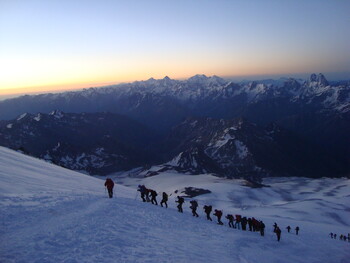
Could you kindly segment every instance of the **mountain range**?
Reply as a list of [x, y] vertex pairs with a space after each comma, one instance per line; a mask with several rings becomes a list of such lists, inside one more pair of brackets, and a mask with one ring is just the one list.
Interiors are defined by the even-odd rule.
[[215, 76], [209, 77], [198, 75], [182, 81], [166, 78], [158, 80], [151, 79], [101, 88], [85, 89], [81, 91], [18, 97], [0, 102], [0, 144], [15, 149], [21, 148], [31, 154], [71, 169], [83, 170], [91, 174], [103, 174], [142, 166], [147, 167], [162, 163], [162, 169], [173, 169], [194, 174], [208, 172], [227, 177], [260, 177], [265, 175], [306, 176], [312, 177], [349, 175], [350, 124], [350, 87], [348, 82], [330, 84], [322, 74], [313, 74], [305, 81], [291, 78], [234, 83]]
[[83, 171], [90, 174], [105, 174], [113, 172], [117, 170], [127, 170], [141, 165], [150, 160], [144, 149], [154, 138], [153, 134], [145, 126], [134, 121], [127, 117], [115, 114], [107, 113], [84, 113], [80, 114], [70, 113], [65, 113], [56, 110], [48, 114], [30, 114], [24, 113], [15, 120], [8, 122], [0, 121], [0, 144], [6, 147], [23, 151], [23, 152], [73, 170]]

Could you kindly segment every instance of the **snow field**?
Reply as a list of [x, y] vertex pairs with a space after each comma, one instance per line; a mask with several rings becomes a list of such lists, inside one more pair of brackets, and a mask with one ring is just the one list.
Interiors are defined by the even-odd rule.
[[[120, 175], [114, 179], [119, 183], [136, 189], [138, 184], [144, 184], [146, 187], [157, 190], [159, 200], [163, 191], [167, 192], [173, 200], [186, 187], [195, 187], [209, 190], [213, 193], [193, 197], [199, 202], [200, 207], [206, 204], [213, 205], [214, 208], [223, 209], [225, 213], [236, 213], [256, 218], [277, 220], [298, 221], [330, 225], [336, 232], [335, 227], [343, 230], [350, 227], [350, 219], [347, 212], [350, 211], [350, 180], [345, 178], [335, 179], [323, 178], [319, 179], [297, 178], [266, 178], [263, 183], [271, 187], [257, 188], [253, 188], [244, 186], [245, 180], [235, 180], [220, 178], [208, 174], [198, 175], [182, 175], [175, 172], [166, 172], [159, 175], [145, 178], [138, 178], [124, 177]], [[177, 194], [174, 192], [178, 190]]]
[[[277, 205], [271, 189], [260, 196], [261, 189], [253, 189], [240, 186], [237, 182], [231, 185], [213, 176], [186, 177], [188, 181], [179, 175], [172, 178], [152, 177], [144, 179], [133, 179], [135, 184], [145, 182], [147, 186], [156, 190], [171, 192], [182, 187], [193, 186], [195, 180], [205, 188], [210, 188], [214, 193], [196, 197], [199, 202], [199, 218], [192, 218], [187, 200], [184, 206], [185, 214], [177, 213], [174, 199], [176, 195], [171, 195], [168, 209], [141, 202], [135, 188], [130, 188], [117, 184], [115, 188], [115, 198], [109, 199], [104, 191], [104, 181], [70, 171], [0, 147], [0, 262], [165, 262], [294, 262], [349, 262], [350, 243], [325, 237], [320, 228], [328, 227], [333, 230], [335, 226], [343, 230], [349, 228], [348, 218], [343, 219], [343, 223], [336, 221], [335, 223], [303, 221], [305, 211], [296, 205], [304, 204], [293, 199], [291, 208], [287, 205], [283, 214], [277, 212], [284, 203]], [[223, 217], [224, 226], [220, 226], [213, 222], [206, 221], [202, 209], [203, 203], [212, 203], [216, 207], [232, 212], [239, 211], [241, 215], [254, 216], [265, 221], [266, 227], [266, 236], [262, 237], [257, 233], [230, 229]], [[329, 206], [323, 209], [342, 216], [341, 206], [346, 206], [347, 181], [328, 181], [334, 185], [324, 191], [320, 190], [318, 194], [332, 193]], [[272, 230], [272, 224], [276, 219], [280, 225], [290, 224], [294, 227], [297, 223], [301, 228], [300, 236], [289, 234], [283, 229], [281, 242], [277, 242]], [[263, 207], [255, 207], [256, 202], [254, 198], [249, 199], [250, 191], [265, 202]], [[321, 185], [317, 182], [306, 188], [310, 190]], [[237, 198], [236, 194], [241, 196], [240, 202], [232, 202], [232, 197]], [[342, 200], [338, 208], [334, 200]], [[286, 182], [285, 188], [292, 187]], [[311, 200], [308, 209], [312, 208]], [[300, 185], [302, 191], [307, 191]]]

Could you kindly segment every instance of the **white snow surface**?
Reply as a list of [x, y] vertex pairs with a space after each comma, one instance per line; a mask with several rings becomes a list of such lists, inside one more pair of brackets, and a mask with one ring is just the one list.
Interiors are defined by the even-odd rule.
[[[218, 148], [222, 147], [223, 146], [229, 142], [230, 140], [235, 139], [235, 137], [228, 133], [225, 133], [223, 136], [216, 141], [215, 142], [214, 146]], [[212, 141], [208, 146], [209, 146], [213, 145]]]
[[[56, 119], [60, 119], [64, 116], [62, 112], [58, 110], [55, 110], [51, 112], [50, 115], [53, 115]], [[64, 92], [63, 94], [65, 94]], [[67, 94], [69, 94], [68, 92]]]
[[28, 113], [24, 113], [20, 115], [17, 119], [17, 121], [19, 121], [24, 118], [27, 114]]
[[34, 120], [38, 122], [39, 121], [41, 120], [41, 114], [39, 114], [41, 113], [37, 114], [37, 116], [33, 118]]
[[[107, 198], [102, 180], [65, 169], [2, 147], [0, 149], [0, 262], [240, 262], [244, 263], [251, 262], [267, 263], [279, 262], [292, 263], [305, 262], [349, 262], [350, 252], [350, 243], [328, 238], [330, 231], [340, 234], [349, 232], [350, 220], [348, 216], [350, 184], [348, 179], [325, 179], [311, 180], [303, 178], [269, 178], [265, 183], [272, 186], [267, 188], [250, 188], [242, 185], [244, 181], [221, 179], [208, 174], [195, 176], [167, 173], [143, 179], [123, 177], [115, 180], [114, 199]], [[225, 225], [221, 226], [205, 220], [202, 209], [203, 204], [211, 204], [216, 208], [223, 209], [224, 214], [229, 213], [253, 216], [264, 221], [266, 225], [266, 234], [263, 238], [257, 233], [229, 228], [224, 220]], [[184, 205], [184, 215], [175, 210], [174, 191], [189, 186], [210, 189], [212, 193], [199, 196], [195, 199], [199, 201], [199, 218], [193, 218], [190, 212], [188, 199]], [[135, 189], [138, 183], [143, 183], [159, 192], [166, 191], [170, 194], [169, 209], [141, 202]], [[272, 230], [272, 225], [275, 221], [282, 227], [282, 242], [277, 242]], [[286, 233], [285, 228], [288, 225], [301, 227], [300, 235]]]
[[56, 143], [58, 144], [53, 148], [53, 151], [57, 151], [60, 146], [60, 142]]
[[175, 166], [179, 165], [179, 161], [181, 160], [181, 155], [182, 157], [183, 152], [180, 153], [176, 156], [170, 161], [166, 163], [168, 165]]
[[243, 159], [247, 157], [249, 153], [249, 151], [245, 144], [244, 143], [238, 140], [235, 140], [236, 151], [238, 156], [239, 156], [240, 159]]

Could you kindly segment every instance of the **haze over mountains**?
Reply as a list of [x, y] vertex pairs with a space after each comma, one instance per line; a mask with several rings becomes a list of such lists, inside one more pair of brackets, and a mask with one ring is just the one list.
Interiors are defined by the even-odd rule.
[[312, 74], [308, 80], [290, 79], [270, 80], [236, 83], [230, 82], [216, 76], [209, 77], [198, 75], [183, 81], [173, 80], [168, 77], [158, 80], [152, 79], [102, 88], [92, 88], [81, 91], [18, 97], [0, 102], [0, 144], [15, 149], [21, 149], [28, 153], [74, 170], [83, 170], [91, 174], [103, 174], [140, 167], [148, 167], [162, 164], [158, 169], [172, 169], [192, 174], [207, 172], [227, 177], [241, 177], [258, 178], [262, 176], [307, 176], [312, 177], [349, 175], [350, 123], [350, 85], [346, 82], [339, 82], [331, 85], [322, 74]]

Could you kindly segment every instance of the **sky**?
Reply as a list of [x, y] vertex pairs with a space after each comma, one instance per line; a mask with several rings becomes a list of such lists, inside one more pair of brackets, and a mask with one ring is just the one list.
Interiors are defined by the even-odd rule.
[[0, 96], [16, 93], [24, 93], [83, 88], [168, 76], [175, 79], [187, 78], [196, 74], [217, 75], [223, 77], [251, 77], [304, 75], [314, 72], [322, 72], [330, 79], [350, 79], [350, 1], [344, 0], [263, 0], [238, 1], [232, 0], [157, 0], [100, 1], [80, 0], [41, 1], [27, 0], [0, 0]]

